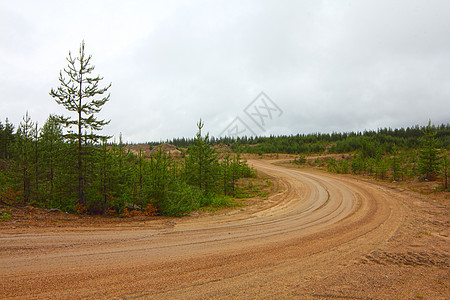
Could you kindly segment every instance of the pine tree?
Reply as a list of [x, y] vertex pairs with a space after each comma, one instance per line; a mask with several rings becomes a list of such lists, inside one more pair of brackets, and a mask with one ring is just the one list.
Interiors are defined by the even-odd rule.
[[230, 181], [231, 193], [232, 196], [235, 196], [236, 192], [236, 183], [238, 178], [242, 177], [241, 170], [242, 168], [240, 159], [240, 155], [238, 152], [233, 158], [232, 162], [230, 166], [231, 170], [231, 177]]
[[55, 181], [57, 166], [64, 159], [61, 155], [62, 144], [63, 140], [63, 135], [61, 126], [58, 122], [56, 116], [50, 115], [42, 128], [41, 135], [40, 139], [42, 144], [42, 154], [43, 152], [42, 164], [45, 181], [46, 184], [49, 185], [47, 189], [47, 196], [49, 201], [48, 205], [51, 207], [55, 207]]
[[145, 177], [146, 195], [153, 200], [153, 204], [157, 206], [160, 211], [162, 211], [167, 202], [171, 196], [169, 193], [175, 183], [176, 179], [174, 172], [175, 171], [174, 162], [170, 154], [168, 154], [159, 146], [156, 152], [151, 154], [148, 164], [149, 166]]
[[399, 181], [402, 177], [402, 169], [401, 171], [402, 166], [401, 165], [397, 147], [394, 144], [392, 151], [393, 154], [391, 159], [392, 179], [395, 181]]
[[232, 173], [230, 167], [232, 163], [232, 161], [230, 157], [230, 153], [227, 153], [224, 157], [221, 162], [222, 178], [223, 191], [224, 195], [228, 195], [232, 193], [233, 189], [232, 184]]
[[143, 197], [143, 175], [145, 171], [144, 168], [145, 168], [144, 164], [145, 164], [143, 152], [141, 147], [139, 147], [138, 158], [138, 180], [137, 191], [135, 196], [135, 200], [137, 200], [139, 204]]
[[410, 151], [409, 161], [408, 162], [410, 166], [410, 171], [409, 169], [408, 176], [411, 177], [416, 177], [417, 175], [417, 162], [418, 160], [417, 155], [417, 151], [415, 150], [411, 150], [413, 151]]
[[118, 169], [119, 173], [119, 177], [121, 178], [123, 166], [124, 147], [123, 146], [122, 133], [120, 133], [119, 138], [119, 143], [118, 148], [119, 146], [118, 152], [118, 156], [119, 164]]
[[22, 173], [23, 201], [27, 204], [30, 200], [32, 191], [31, 186], [31, 174], [32, 164], [31, 160], [32, 150], [32, 144], [33, 130], [34, 124], [31, 119], [27, 112], [19, 126], [17, 134], [18, 138], [18, 142], [19, 162]]
[[[85, 54], [85, 44], [83, 40], [79, 50], [79, 57], [73, 57], [69, 51], [68, 64], [67, 68], [60, 72], [59, 80], [60, 86], [56, 89], [52, 89], [50, 94], [58, 104], [62, 105], [70, 112], [76, 113], [76, 117], [60, 117], [59, 122], [70, 129], [65, 136], [68, 140], [77, 142], [77, 155], [78, 163], [77, 167], [78, 177], [78, 200], [79, 204], [84, 204], [84, 180], [83, 176], [84, 146], [83, 140], [95, 142], [104, 137], [93, 132], [98, 131], [110, 121], [98, 120], [94, 115], [100, 112], [103, 106], [110, 98], [110, 94], [105, 95], [112, 84], [110, 84], [102, 88], [98, 87], [103, 78], [99, 76], [93, 77], [91, 74], [95, 67], [91, 65], [90, 61], [92, 56]], [[90, 130], [91, 134], [83, 136], [83, 131]], [[72, 128], [75, 127], [75, 132]]]
[[388, 165], [385, 159], [381, 158], [380, 158], [375, 161], [376, 165], [375, 164], [376, 172], [376, 178], [385, 179], [386, 179], [387, 173]]
[[419, 169], [419, 173], [425, 177], [422, 178], [429, 180], [434, 180], [438, 174], [439, 168], [439, 161], [438, 152], [436, 148], [436, 144], [435, 137], [437, 133], [435, 129], [431, 124], [430, 120], [428, 126], [422, 131], [425, 136], [424, 139], [424, 148], [420, 151], [418, 165]]
[[7, 117], [4, 126], [0, 121], [0, 159], [8, 159], [12, 158], [12, 151], [11, 149], [13, 145], [14, 139], [14, 126], [10, 123], [9, 122]]
[[97, 203], [91, 203], [91, 207], [89, 207], [87, 211], [104, 214], [109, 207], [113, 204], [114, 194], [114, 187], [118, 185], [118, 172], [114, 168], [115, 158], [115, 154], [108, 147], [106, 138], [104, 138], [102, 142], [102, 147], [97, 151], [96, 156], [96, 170], [98, 170], [98, 175], [96, 179], [96, 184], [92, 187], [96, 189], [96, 194], [100, 196]]
[[197, 134], [194, 140], [195, 144], [189, 148], [189, 156], [186, 160], [186, 174], [188, 174], [188, 183], [196, 186], [206, 194], [213, 191], [215, 187], [215, 179], [218, 173], [218, 167], [217, 158], [214, 154], [214, 149], [209, 144], [209, 134], [202, 138], [202, 129], [204, 125], [201, 119], [197, 124], [198, 130]]
[[40, 160], [41, 153], [40, 150], [40, 140], [38, 124], [36, 121], [35, 126], [35, 127], [33, 131], [33, 137], [32, 135], [33, 141], [32, 149], [33, 153], [34, 185], [34, 196], [35, 200], [39, 201], [41, 199], [39, 199], [41, 195], [39, 187], [40, 177], [40, 169], [39, 169], [41, 161]]
[[5, 159], [6, 157], [6, 147], [5, 128], [1, 121], [0, 122], [0, 159]]

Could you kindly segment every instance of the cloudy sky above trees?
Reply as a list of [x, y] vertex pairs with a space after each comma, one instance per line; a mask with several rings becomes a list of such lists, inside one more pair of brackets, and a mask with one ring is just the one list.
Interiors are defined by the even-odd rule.
[[[100, 116], [111, 120], [104, 133], [117, 136], [121, 131], [126, 141], [141, 142], [194, 136], [199, 118], [205, 120], [205, 130], [218, 137], [237, 117], [251, 131], [258, 135], [365, 130], [383, 127], [397, 127], [428, 123], [429, 118], [435, 124], [450, 122], [450, 1], [378, 1], [229, 1], [16, 1], [0, 1], [0, 117], [3, 122], [6, 117], [17, 126], [26, 112], [42, 126], [50, 113], [67, 113], [48, 94], [51, 88], [57, 88], [59, 71], [65, 67], [68, 52], [77, 53], [81, 40], [85, 40], [87, 53], [92, 54], [95, 73], [103, 76], [105, 84], [112, 82], [111, 99], [104, 107]], [[261, 128], [244, 109], [259, 105], [261, 116], [265, 108], [253, 101], [262, 91], [269, 97], [266, 101], [265, 124]], [[266, 110], [269, 106], [278, 110]]]

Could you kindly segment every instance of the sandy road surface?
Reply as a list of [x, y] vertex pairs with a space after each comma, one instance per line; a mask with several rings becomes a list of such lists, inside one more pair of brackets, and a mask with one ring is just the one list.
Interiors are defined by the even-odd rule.
[[[249, 162], [280, 181], [280, 191], [264, 202], [220, 215], [148, 221], [144, 226], [125, 226], [66, 228], [7, 230], [0, 231], [0, 298], [97, 298], [153, 299], [182, 298], [270, 298], [319, 299], [326, 298], [371, 299], [394, 298], [401, 299], [427, 296], [444, 299], [448, 297], [448, 238], [444, 233], [426, 236], [424, 240], [415, 234], [421, 230], [420, 213], [434, 209], [428, 203], [403, 192], [348, 177], [332, 175], [316, 171], [288, 169], [257, 160]], [[448, 214], [444, 212], [436, 217], [443, 219], [440, 230], [445, 231]], [[406, 204], [413, 199], [417, 207], [410, 207]], [[436, 239], [432, 248], [428, 243], [428, 239]]]

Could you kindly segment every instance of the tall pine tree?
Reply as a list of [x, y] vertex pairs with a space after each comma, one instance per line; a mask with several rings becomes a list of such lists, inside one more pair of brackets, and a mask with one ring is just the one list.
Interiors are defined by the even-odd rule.
[[[103, 87], [98, 87], [103, 78], [99, 76], [92, 76], [95, 67], [90, 63], [92, 55], [85, 55], [85, 44], [82, 40], [79, 51], [79, 57], [73, 57], [70, 51], [67, 60], [68, 66], [60, 72], [59, 80], [60, 86], [56, 89], [52, 89], [50, 93], [57, 103], [64, 106], [68, 111], [76, 114], [76, 118], [68, 117], [60, 117], [59, 122], [70, 130], [64, 135], [68, 140], [77, 142], [77, 153], [78, 163], [77, 167], [78, 179], [78, 200], [79, 204], [84, 204], [84, 190], [83, 163], [85, 155], [84, 149], [85, 141], [96, 142], [104, 137], [93, 132], [101, 130], [103, 126], [107, 125], [110, 121], [100, 120], [94, 115], [100, 112], [103, 106], [111, 97], [107, 90], [111, 87], [111, 83]], [[85, 131], [90, 131], [91, 134], [83, 135]]]

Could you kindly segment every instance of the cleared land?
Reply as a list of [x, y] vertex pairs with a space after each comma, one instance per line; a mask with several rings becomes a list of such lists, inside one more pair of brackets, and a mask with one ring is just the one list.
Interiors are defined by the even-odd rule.
[[439, 201], [411, 192], [345, 176], [333, 175], [309, 169], [296, 170], [274, 165], [266, 160], [252, 160], [249, 164], [275, 178], [279, 186], [278, 192], [259, 203], [218, 214], [180, 218], [161, 218], [152, 220], [99, 226], [80, 226], [13, 228], [9, 226], [0, 227], [0, 298], [153, 298], [292, 298], [311, 299], [334, 298], [357, 299], [407, 299], [420, 298], [449, 299], [449, 218], [447, 200]]

